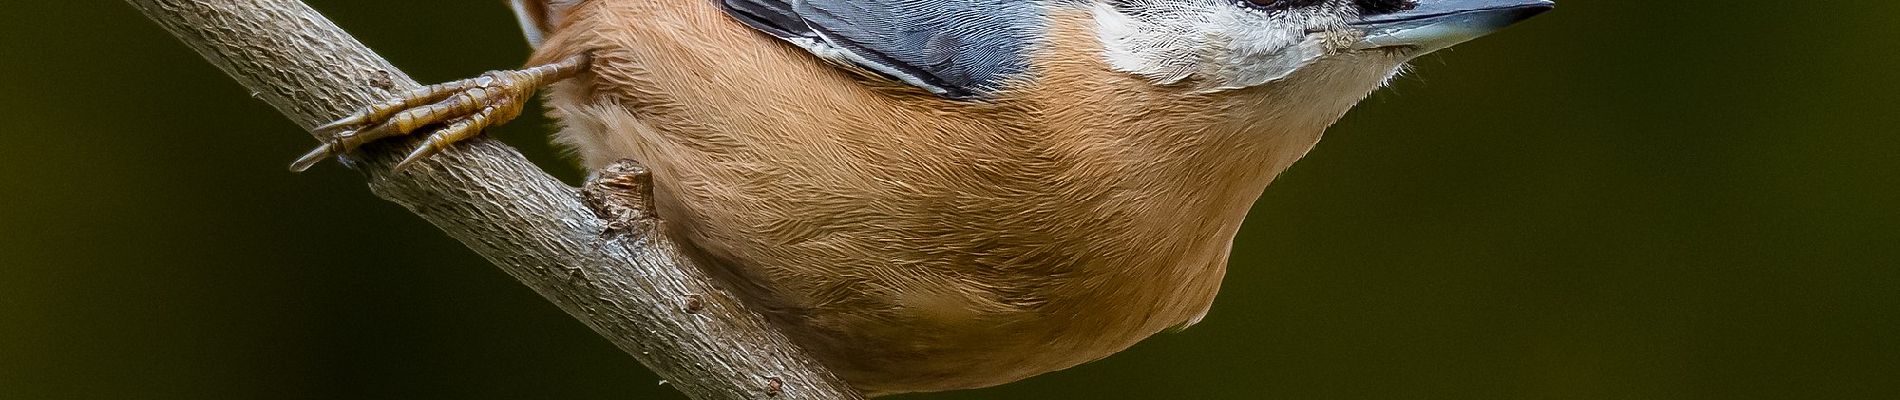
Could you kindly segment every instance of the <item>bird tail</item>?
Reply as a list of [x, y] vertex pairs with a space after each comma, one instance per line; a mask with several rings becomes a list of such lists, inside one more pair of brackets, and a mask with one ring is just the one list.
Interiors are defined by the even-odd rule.
[[514, 12], [528, 42], [532, 45], [538, 47], [543, 43], [546, 33], [554, 28], [566, 10], [581, 0], [507, 0], [510, 7]]

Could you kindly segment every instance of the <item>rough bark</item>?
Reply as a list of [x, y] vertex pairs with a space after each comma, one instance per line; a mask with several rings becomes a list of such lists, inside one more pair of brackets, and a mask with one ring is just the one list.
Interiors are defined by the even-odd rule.
[[[862, 398], [719, 286], [674, 243], [655, 231], [650, 205], [642, 203], [650, 194], [643, 172], [633, 165], [618, 165], [590, 182], [588, 199], [599, 205], [591, 209], [576, 190], [543, 173], [512, 149], [488, 139], [462, 143], [401, 173], [389, 172], [404, 146], [372, 145], [346, 163], [366, 174], [371, 191], [379, 197], [405, 206], [553, 302], [696, 399], [790, 398], [799, 399], [847, 399]], [[312, 9], [297, 0], [127, 0], [133, 5], [303, 128], [311, 128], [398, 93], [420, 85]]]

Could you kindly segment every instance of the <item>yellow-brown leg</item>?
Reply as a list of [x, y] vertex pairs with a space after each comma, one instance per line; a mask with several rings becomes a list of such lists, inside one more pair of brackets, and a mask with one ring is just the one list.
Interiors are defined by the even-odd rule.
[[487, 127], [502, 124], [518, 116], [530, 96], [541, 87], [577, 75], [587, 63], [586, 56], [574, 56], [555, 63], [520, 70], [492, 71], [475, 78], [427, 86], [375, 105], [331, 123], [313, 129], [320, 134], [333, 132], [332, 139], [296, 160], [290, 166], [291, 171], [302, 171], [327, 158], [354, 151], [364, 144], [391, 137], [407, 135], [429, 126], [441, 125], [394, 168], [400, 170], [455, 143], [475, 136]]

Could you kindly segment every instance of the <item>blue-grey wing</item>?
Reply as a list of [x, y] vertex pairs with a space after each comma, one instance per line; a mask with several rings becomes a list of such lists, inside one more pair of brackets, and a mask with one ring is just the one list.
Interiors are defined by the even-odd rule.
[[1032, 0], [721, 0], [727, 13], [748, 25], [811, 51], [816, 55], [837, 61], [848, 62], [943, 96], [953, 98], [977, 98], [996, 91], [1009, 80], [1029, 70], [1028, 54], [1046, 24], [1041, 2]]

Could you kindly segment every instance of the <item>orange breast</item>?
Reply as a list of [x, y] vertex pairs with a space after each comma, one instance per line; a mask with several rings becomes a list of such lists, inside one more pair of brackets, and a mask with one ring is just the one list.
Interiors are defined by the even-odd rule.
[[1259, 94], [1192, 95], [1150, 85], [1102, 66], [1086, 13], [1059, 14], [1033, 84], [994, 104], [950, 102], [911, 88], [853, 74], [728, 19], [705, 0], [592, 0], [575, 7], [536, 56], [542, 60], [589, 52], [597, 62], [583, 78], [559, 85], [550, 97], [551, 112], [567, 125], [561, 136], [591, 169], [624, 157], [640, 160], [654, 171], [661, 216], [675, 233], [728, 269], [734, 281], [794, 337], [854, 385], [875, 394], [991, 386], [1105, 357], [1167, 327], [1185, 324], [1205, 313], [1218, 287], [1233, 234], [1267, 181], [1310, 147], [1322, 125], [1297, 134], [1261, 135], [1257, 118], [1238, 111], [1263, 101]]

